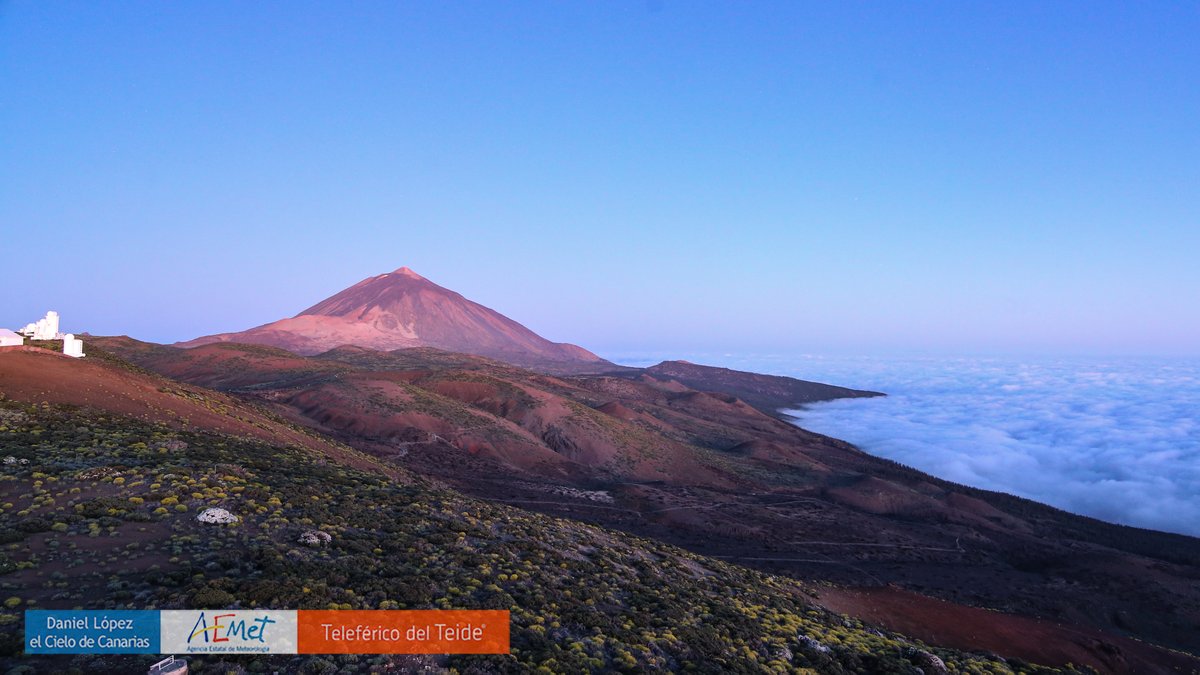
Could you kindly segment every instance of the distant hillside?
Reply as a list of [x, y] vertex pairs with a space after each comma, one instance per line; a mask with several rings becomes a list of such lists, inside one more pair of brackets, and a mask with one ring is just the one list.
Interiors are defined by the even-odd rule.
[[664, 361], [643, 371], [652, 376], [674, 380], [690, 387], [706, 391], [717, 391], [734, 396], [771, 415], [783, 408], [794, 408], [810, 403], [835, 399], [883, 396], [883, 393], [857, 390], [787, 377], [762, 374], [694, 364], [686, 361]]
[[200, 430], [299, 446], [325, 458], [356, 466], [383, 467], [396, 479], [408, 474], [400, 468], [383, 466], [375, 460], [327, 437], [288, 423], [256, 406], [219, 392], [169, 379], [105, 358], [104, 350], [98, 349], [83, 359], [72, 359], [45, 350], [26, 348], [0, 350], [0, 396], [10, 400], [84, 407], [183, 430]]

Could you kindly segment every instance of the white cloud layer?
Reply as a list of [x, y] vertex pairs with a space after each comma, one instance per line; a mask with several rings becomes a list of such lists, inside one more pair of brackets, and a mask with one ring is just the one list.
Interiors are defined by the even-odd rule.
[[827, 402], [796, 413], [803, 427], [852, 442], [866, 451], [959, 483], [1011, 493], [1112, 522], [1200, 536], [1200, 362], [1193, 360], [1137, 359], [896, 359], [780, 357], [735, 360], [725, 357], [726, 365], [888, 392], [889, 398]]

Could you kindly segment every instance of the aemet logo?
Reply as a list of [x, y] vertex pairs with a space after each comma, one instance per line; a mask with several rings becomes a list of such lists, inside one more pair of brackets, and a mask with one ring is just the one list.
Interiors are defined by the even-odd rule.
[[291, 610], [163, 610], [161, 614], [161, 640], [164, 653], [294, 653], [296, 645], [296, 612]]
[[206, 612], [202, 611], [188, 639], [188, 645], [192, 644], [193, 640], [216, 643], [232, 641], [230, 637], [250, 642], [257, 641], [265, 644], [266, 627], [277, 622], [268, 615], [259, 616], [251, 620], [239, 618], [237, 612], [232, 612], [213, 615], [211, 624], [206, 620]]

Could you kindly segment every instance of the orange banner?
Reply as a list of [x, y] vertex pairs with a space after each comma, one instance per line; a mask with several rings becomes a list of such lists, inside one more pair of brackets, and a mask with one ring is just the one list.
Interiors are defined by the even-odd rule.
[[509, 654], [510, 614], [509, 610], [297, 610], [298, 654]]

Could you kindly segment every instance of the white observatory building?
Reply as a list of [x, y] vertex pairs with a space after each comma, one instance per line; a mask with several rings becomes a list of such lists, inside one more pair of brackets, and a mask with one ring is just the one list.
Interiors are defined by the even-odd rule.
[[33, 323], [28, 324], [18, 332], [33, 340], [52, 340], [61, 339], [62, 335], [59, 333], [60, 317], [56, 311], [48, 311], [45, 317]]
[[45, 317], [27, 325], [15, 333], [7, 330], [0, 330], [0, 346], [13, 346], [23, 344], [26, 337], [32, 340], [63, 340], [63, 354], [70, 357], [79, 358], [84, 356], [82, 340], [77, 338], [72, 334], [64, 334], [60, 332], [60, 317], [56, 311], [48, 311]]

